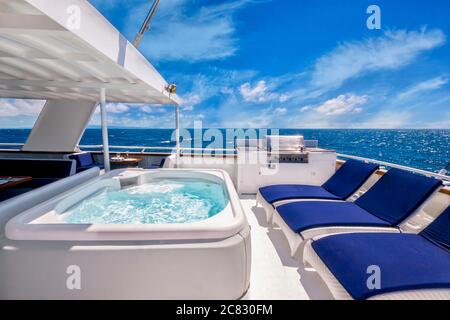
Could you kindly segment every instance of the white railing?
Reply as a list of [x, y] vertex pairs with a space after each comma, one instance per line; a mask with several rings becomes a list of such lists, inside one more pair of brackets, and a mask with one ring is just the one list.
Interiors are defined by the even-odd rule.
[[[367, 162], [378, 164], [378, 165], [393, 168], [395, 168], [420, 174], [427, 176], [434, 177], [446, 181], [450, 181], [450, 176], [410, 167], [373, 159], [350, 155], [338, 153], [337, 156], [341, 158], [348, 159], [352, 159]], [[135, 146], [110, 146], [110, 150], [114, 151], [118, 149], [140, 150], [141, 153], [146, 153], [147, 150], [166, 150], [172, 152], [176, 150], [176, 147], [165, 147]], [[202, 148], [189, 148], [181, 147], [180, 150], [182, 152], [188, 151], [188, 154], [195, 151], [210, 152], [223, 152], [224, 154], [229, 153], [236, 153], [237, 149], [233, 149], [229, 148], [228, 149]], [[22, 147], [25, 144], [19, 143], [0, 143], [0, 147]], [[104, 145], [80, 145], [79, 147], [82, 149], [102, 149]], [[18, 149], [6, 149], [9, 150], [20, 151], [20, 148]]]
[[[147, 149], [148, 150], [169, 150], [171, 151], [175, 149], [175, 147], [158, 147], [138, 146], [109, 146], [110, 150], [121, 149], [141, 150], [140, 151], [141, 153], [145, 153]], [[79, 145], [80, 149], [102, 149], [104, 145]]]
[[24, 144], [22, 143], [0, 143], [0, 147], [20, 147], [20, 148], [24, 146]]
[[[124, 149], [135, 150], [140, 150], [141, 153], [145, 153], [148, 150], [160, 150], [175, 151], [176, 147], [175, 146], [171, 147], [162, 147], [137, 146], [109, 146], [110, 150]], [[179, 147], [180, 151], [195, 151], [218, 152], [224, 152], [235, 153], [237, 149], [233, 149], [227, 148], [229, 149], [217, 148], [193, 148]], [[79, 147], [82, 149], [101, 149], [104, 147], [101, 145], [80, 145]]]
[[351, 159], [360, 161], [373, 163], [382, 166], [399, 169], [416, 173], [421, 174], [427, 176], [433, 177], [447, 181], [450, 181], [450, 176], [444, 175], [439, 174], [424, 170], [414, 168], [383, 161], [376, 160], [362, 157], [343, 154], [338, 153], [337, 156], [341, 158]]

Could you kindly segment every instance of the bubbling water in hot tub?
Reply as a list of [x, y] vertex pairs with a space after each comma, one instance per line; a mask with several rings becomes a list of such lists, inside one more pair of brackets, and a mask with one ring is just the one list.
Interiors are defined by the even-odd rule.
[[148, 183], [132, 186], [118, 190], [107, 188], [101, 190], [67, 210], [61, 217], [65, 223], [76, 224], [158, 224], [191, 223], [205, 220], [221, 212], [228, 205], [228, 197], [223, 184], [200, 179], [163, 178], [165, 179], [155, 179]]

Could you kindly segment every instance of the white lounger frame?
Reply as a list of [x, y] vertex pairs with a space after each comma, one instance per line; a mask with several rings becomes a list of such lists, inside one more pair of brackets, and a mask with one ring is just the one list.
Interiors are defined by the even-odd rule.
[[327, 227], [315, 228], [303, 231], [299, 234], [294, 232], [285, 222], [276, 210], [273, 217], [273, 223], [278, 226], [279, 226], [282, 232], [285, 236], [289, 245], [292, 258], [293, 257], [298, 257], [302, 247], [303, 242], [310, 239], [325, 235], [339, 234], [346, 233], [363, 233], [367, 232], [378, 233], [400, 233], [400, 230], [395, 228], [373, 227], [331, 227]]
[[257, 207], [259, 203], [262, 206], [265, 212], [266, 216], [266, 220], [269, 225], [273, 224], [272, 223], [272, 217], [275, 209], [273, 205], [267, 202], [264, 198], [261, 194], [260, 194], [259, 189], [256, 195], [256, 205]]
[[[256, 205], [260, 204], [264, 209], [266, 216], [266, 221], [270, 226], [273, 222], [273, 217], [276, 211], [276, 207], [280, 206], [284, 204], [295, 202], [306, 201], [332, 201], [339, 202], [344, 200], [315, 199], [292, 199], [275, 202], [273, 205], [267, 202], [258, 190], [256, 197]], [[351, 196], [345, 200], [353, 202], [354, 201], [372, 187], [382, 176], [376, 173], [371, 175], [357, 191]]]
[[[355, 226], [351, 227], [341, 226], [335, 226], [316, 228], [305, 230], [299, 234], [292, 231], [279, 214], [276, 209], [280, 205], [290, 202], [311, 201], [317, 201], [315, 200], [294, 200], [279, 202], [275, 204], [272, 208], [270, 220], [270, 224], [279, 226], [286, 238], [290, 247], [292, 257], [297, 257], [300, 249], [304, 241], [320, 236], [341, 233], [363, 233], [367, 232], [378, 233], [382, 232], [387, 233], [401, 233], [406, 222], [419, 216], [425, 207], [433, 197], [439, 193], [439, 187], [418, 209], [400, 224], [400, 228], [386, 227], [373, 227]], [[381, 177], [375, 173], [370, 177], [358, 191], [347, 200], [351, 202], [355, 201], [359, 197], [374, 185], [378, 180]], [[260, 194], [258, 201], [260, 204], [262, 200], [266, 203], [261, 205], [266, 208], [268, 204]], [[427, 225], [431, 222], [422, 220], [421, 225]], [[331, 201], [329, 200], [321, 200], [324, 201]], [[410, 230], [405, 231], [410, 232]]]
[[[326, 284], [334, 298], [338, 300], [352, 300], [352, 297], [331, 272], [312, 247], [312, 240], [309, 240], [305, 245], [303, 256], [303, 263], [305, 266], [309, 266], [315, 269], [318, 274]], [[369, 300], [450, 300], [450, 289], [425, 289], [423, 290], [411, 290], [388, 293], [377, 295], [368, 299]]]
[[343, 200], [339, 200], [319, 199], [294, 199], [279, 201], [274, 203], [273, 205], [267, 202], [259, 192], [257, 193], [256, 198], [256, 206], [261, 205], [265, 211], [267, 224], [269, 225], [273, 225], [274, 223], [273, 218], [276, 212], [276, 208], [282, 205], [295, 202], [313, 201], [330, 202], [343, 202]]

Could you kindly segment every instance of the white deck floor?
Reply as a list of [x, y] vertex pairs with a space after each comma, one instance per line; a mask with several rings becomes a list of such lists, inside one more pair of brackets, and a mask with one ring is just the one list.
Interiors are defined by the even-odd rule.
[[291, 258], [287, 241], [281, 231], [276, 228], [268, 228], [265, 218], [264, 208], [260, 207], [256, 207], [255, 197], [251, 196], [242, 196], [241, 201], [251, 226], [252, 248], [252, 264], [250, 289], [245, 299], [260, 300], [295, 299], [293, 300], [316, 299], [332, 299], [331, 295], [321, 279], [314, 270], [304, 268], [301, 262], [295, 259]]

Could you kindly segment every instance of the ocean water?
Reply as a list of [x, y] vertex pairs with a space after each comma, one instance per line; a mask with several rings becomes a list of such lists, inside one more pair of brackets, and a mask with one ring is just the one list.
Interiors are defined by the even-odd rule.
[[[450, 129], [434, 130], [389, 130], [367, 129], [282, 129], [278, 132], [283, 135], [303, 134], [305, 139], [318, 140], [320, 147], [333, 149], [340, 153], [376, 159], [436, 172], [445, 167], [450, 161]], [[173, 129], [109, 129], [110, 145], [169, 147], [175, 146], [172, 139]], [[24, 143], [31, 130], [21, 129], [0, 129], [0, 143]], [[211, 141], [203, 141], [202, 136], [206, 133], [198, 131], [198, 139], [194, 140], [194, 130], [182, 130], [182, 146], [188, 147], [195, 146], [208, 146]], [[87, 129], [81, 141], [81, 145], [96, 145], [101, 144], [101, 129]], [[218, 129], [223, 135], [223, 141], [219, 141], [225, 148], [234, 148], [234, 140], [233, 136], [226, 138], [226, 129]], [[264, 135], [264, 131], [256, 132]]]
[[228, 202], [223, 185], [205, 180], [199, 179], [161, 179], [145, 184], [118, 190], [105, 189], [80, 202], [63, 214], [62, 218], [66, 223], [77, 224], [158, 224], [191, 223], [205, 220], [221, 212], [226, 206]]

